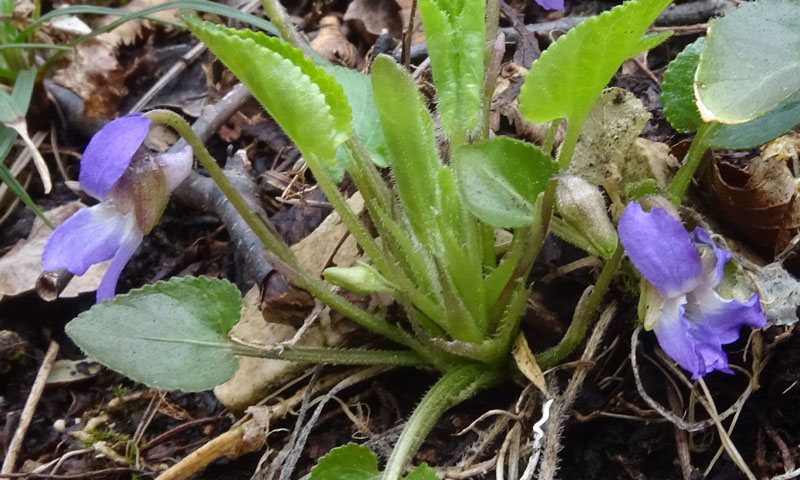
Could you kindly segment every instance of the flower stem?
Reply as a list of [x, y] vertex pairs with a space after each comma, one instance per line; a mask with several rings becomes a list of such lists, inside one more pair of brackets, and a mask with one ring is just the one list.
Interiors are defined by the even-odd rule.
[[332, 291], [319, 279], [314, 277], [302, 269], [286, 243], [259, 217], [249, 209], [246, 202], [230, 183], [214, 159], [210, 155], [200, 139], [195, 135], [190, 126], [180, 115], [168, 110], [153, 110], [144, 115], [153, 121], [165, 124], [175, 129], [193, 149], [194, 153], [223, 193], [264, 245], [271, 251], [294, 272], [294, 278], [288, 279], [301, 288], [306, 290], [326, 304], [348, 317], [363, 327], [417, 351], [424, 359], [430, 357], [421, 346], [397, 326], [388, 324], [382, 319], [363, 310]]
[[667, 196], [672, 203], [679, 206], [683, 197], [705, 153], [708, 149], [708, 140], [719, 127], [721, 124], [715, 122], [702, 124], [698, 129], [694, 140], [691, 145], [685, 161], [676, 174], [668, 190]]
[[617, 271], [623, 256], [623, 249], [619, 241], [613, 256], [604, 266], [586, 302], [582, 307], [577, 317], [573, 319], [565, 335], [557, 345], [536, 355], [536, 361], [543, 370], [551, 368], [571, 353], [584, 338], [588, 329], [591, 320], [598, 309], [600, 303], [610, 285], [611, 280]]
[[279, 0], [262, 0], [262, 4], [265, 12], [270, 21], [274, 24], [284, 41], [301, 50], [308, 55], [310, 52], [310, 47], [306, 41], [304, 41], [298, 31], [294, 28], [284, 7], [280, 4]]
[[499, 380], [501, 376], [499, 372], [487, 369], [485, 365], [469, 363], [454, 369], [444, 374], [425, 395], [412, 414], [405, 426], [392, 452], [381, 480], [400, 480], [406, 466], [442, 414], [447, 410], [470, 397], [480, 390]]
[[244, 343], [237, 343], [233, 348], [233, 353], [237, 355], [297, 362], [336, 365], [379, 365], [402, 366], [424, 366], [428, 364], [418, 355], [411, 351], [374, 350], [354, 349], [345, 350], [326, 348], [291, 347], [282, 345], [272, 346], [256, 346]]

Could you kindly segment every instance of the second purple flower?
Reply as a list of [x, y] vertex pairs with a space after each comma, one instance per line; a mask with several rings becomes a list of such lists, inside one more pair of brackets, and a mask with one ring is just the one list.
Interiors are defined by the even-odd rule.
[[708, 232], [698, 226], [690, 236], [680, 221], [661, 208], [655, 207], [646, 213], [638, 203], [633, 202], [628, 205], [620, 218], [618, 228], [620, 241], [632, 262], [654, 289], [646, 297], [648, 316], [645, 327], [654, 331], [662, 349], [681, 366], [692, 373], [694, 380], [714, 370], [731, 373], [722, 345], [737, 341], [741, 326], [760, 328], [767, 324], [759, 303], [758, 296], [754, 295], [746, 302], [720, 297], [715, 290], [722, 278], [724, 265], [731, 257], [730, 252], [716, 246]]

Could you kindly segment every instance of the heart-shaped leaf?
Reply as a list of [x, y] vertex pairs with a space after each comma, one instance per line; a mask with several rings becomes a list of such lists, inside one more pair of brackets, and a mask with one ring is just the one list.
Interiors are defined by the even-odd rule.
[[[685, 48], [670, 64], [664, 75], [661, 100], [665, 117], [676, 130], [685, 133], [694, 132], [704, 124], [696, 104], [693, 86], [694, 78], [704, 47], [704, 39], [700, 38]], [[742, 124], [729, 125], [725, 124], [719, 126], [707, 141], [710, 148], [731, 149], [747, 149], [757, 147], [771, 141], [787, 132], [800, 123], [800, 91], [764, 115]]]
[[227, 333], [239, 319], [241, 304], [240, 294], [236, 286], [224, 280], [201, 277], [175, 277], [166, 282], [160, 282], [114, 297], [94, 306], [70, 322], [66, 328], [67, 334], [86, 354], [106, 366], [148, 386], [161, 389], [177, 389], [189, 392], [207, 390], [230, 379], [238, 367], [238, 361], [233, 352], [235, 344], [228, 339]]
[[[378, 468], [378, 460], [376, 455], [367, 447], [350, 443], [333, 449], [320, 459], [316, 466], [312, 468], [310, 480], [380, 480], [381, 474]], [[434, 470], [423, 463], [406, 476], [404, 480], [438, 480]]]
[[695, 87], [698, 107], [704, 120], [732, 124], [740, 124], [760, 117], [791, 97], [800, 90], [800, 4], [795, 0], [759, 0], [743, 3], [740, 8], [709, 24], [706, 41], [695, 79]]
[[526, 77], [519, 96], [519, 109], [525, 118], [534, 123], [544, 123], [558, 118], [581, 119], [589, 112], [598, 96], [625, 59], [664, 40], [665, 36], [643, 36], [644, 32], [671, 0], [632, 0], [624, 3], [598, 16], [589, 19], [576, 26], [550, 46], [532, 66]]
[[341, 86], [328, 74], [303, 55], [301, 51], [275, 38], [247, 30], [236, 30], [202, 21], [193, 16], [183, 13], [182, 17], [188, 28], [242, 81], [298, 147], [305, 157], [312, 156], [328, 165], [334, 165], [337, 147], [349, 138], [351, 131], [351, 111]]
[[454, 163], [465, 197], [473, 214], [490, 225], [501, 228], [519, 227], [529, 225], [535, 220], [534, 206], [538, 197], [544, 190], [548, 181], [558, 170], [556, 163], [540, 149], [530, 144], [506, 137], [498, 137], [491, 140], [458, 148], [453, 155]]

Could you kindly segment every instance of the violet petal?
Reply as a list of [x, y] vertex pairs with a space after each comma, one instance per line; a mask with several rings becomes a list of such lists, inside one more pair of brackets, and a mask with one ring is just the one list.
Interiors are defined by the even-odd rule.
[[618, 229], [620, 241], [631, 260], [644, 277], [658, 289], [665, 298], [673, 298], [684, 294], [692, 290], [702, 282], [702, 267], [699, 255], [687, 232], [681, 223], [662, 209], [655, 207], [647, 214], [638, 203], [630, 202], [619, 219]]
[[670, 357], [683, 368], [695, 374], [701, 370], [700, 362], [693, 343], [689, 341], [690, 324], [684, 317], [683, 296], [667, 300], [659, 320], [653, 330], [662, 349]]
[[96, 292], [96, 302], [99, 303], [115, 295], [116, 285], [123, 269], [138, 248], [142, 241], [144, 235], [137, 229], [129, 232], [124, 239], [112, 260]]
[[107, 124], [93, 136], [83, 154], [80, 165], [79, 181], [83, 189], [92, 196], [100, 200], [110, 191], [128, 167], [134, 155], [141, 145], [147, 135], [152, 120], [137, 113], [121, 117]]
[[43, 268], [48, 271], [64, 268], [76, 275], [83, 275], [91, 265], [112, 259], [126, 236], [130, 234], [131, 229], [137, 230], [133, 215], [123, 216], [116, 208], [101, 203], [90, 208], [82, 208], [58, 226], [49, 238], [43, 250], [42, 259]]
[[717, 247], [710, 235], [704, 229], [697, 227], [692, 234], [692, 239], [696, 245], [706, 245], [712, 249], [715, 261], [713, 266], [709, 267], [705, 266], [703, 267], [704, 284], [709, 287], [714, 288], [720, 283], [724, 275], [724, 266], [731, 257], [731, 253], [725, 249]]
[[699, 288], [688, 296], [689, 301], [686, 306], [686, 315], [692, 322], [705, 328], [723, 345], [734, 342], [739, 338], [740, 328], [745, 325], [760, 329], [766, 325], [766, 319], [761, 308], [757, 295], [753, 295], [748, 301], [743, 303], [735, 299], [726, 300], [721, 297], [713, 290], [709, 288]]
[[564, 10], [564, 0], [535, 0], [539, 5], [546, 9], [553, 10]]

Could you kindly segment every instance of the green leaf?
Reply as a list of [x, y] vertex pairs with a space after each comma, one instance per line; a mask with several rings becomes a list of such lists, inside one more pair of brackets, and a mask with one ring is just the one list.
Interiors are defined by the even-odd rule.
[[[55, 228], [40, 209], [33, 201], [25, 189], [13, 175], [3, 162], [9, 153], [17, 136], [17, 132], [13, 129], [4, 126], [0, 126], [0, 182], [7, 184], [9, 190], [21, 200], [25, 206], [29, 209], [47, 225], [51, 229]], [[14, 89], [11, 94], [12, 99], [16, 102], [20, 109], [26, 111], [29, 104], [35, 80], [36, 73], [35, 69], [19, 71], [15, 81]]]
[[94, 306], [70, 322], [66, 328], [67, 334], [86, 354], [106, 366], [148, 386], [163, 389], [177, 389], [189, 392], [207, 390], [230, 379], [238, 367], [238, 360], [233, 353], [235, 344], [228, 339], [228, 332], [239, 319], [241, 304], [240, 294], [236, 286], [224, 280], [201, 277], [175, 277], [166, 282], [160, 282], [114, 297]]
[[[310, 480], [380, 480], [382, 474], [378, 469], [378, 460], [376, 455], [367, 447], [351, 443], [333, 449], [320, 459], [311, 471]], [[404, 480], [438, 480], [434, 470], [426, 465], [422, 464], [406, 476]]]
[[535, 123], [544, 123], [558, 118], [581, 119], [588, 113], [600, 93], [623, 62], [644, 47], [653, 46], [653, 37], [642, 38], [645, 30], [672, 0], [635, 0], [626, 2], [598, 16], [589, 19], [576, 26], [550, 46], [532, 66], [526, 77], [519, 96], [519, 108], [525, 119]]
[[[352, 112], [353, 119], [352, 126], [355, 133], [369, 153], [372, 160], [377, 166], [384, 168], [388, 166], [388, 157], [389, 153], [374, 98], [371, 77], [350, 69], [338, 66], [323, 66], [322, 68], [334, 78], [342, 87]], [[343, 147], [340, 146], [337, 156], [343, 155]], [[339, 162], [346, 164], [341, 156]]]
[[521, 227], [531, 224], [535, 218], [534, 205], [539, 194], [543, 192], [549, 179], [558, 171], [558, 167], [548, 155], [533, 145], [506, 137], [497, 138], [476, 144], [462, 146], [454, 152], [454, 164], [467, 202], [473, 214], [490, 225], [501, 228]]
[[432, 120], [411, 76], [389, 56], [381, 55], [376, 58], [372, 67], [372, 78], [375, 100], [390, 154], [390, 163], [396, 180], [397, 190], [412, 229], [421, 242], [435, 249], [439, 242], [432, 239], [437, 226], [432, 218], [434, 211], [439, 206], [437, 179], [440, 166], [434, 139]]
[[[697, 70], [704, 44], [704, 39], [700, 38], [685, 48], [670, 64], [664, 75], [661, 100], [665, 117], [676, 130], [685, 133], [696, 131], [703, 123], [695, 101], [695, 93], [693, 87], [694, 77]], [[747, 149], [760, 146], [788, 132], [800, 122], [800, 91], [764, 115], [742, 124], [731, 125], [723, 124], [709, 137], [708, 144], [711, 148], [730, 149]]]
[[739, 150], [754, 148], [769, 142], [785, 134], [800, 123], [800, 91], [774, 109], [762, 116], [743, 124], [733, 125], [722, 124], [708, 140], [708, 145], [712, 148]]
[[663, 78], [661, 100], [664, 116], [674, 129], [682, 133], [692, 133], [703, 123], [696, 105], [693, 86], [694, 79], [701, 53], [704, 47], [704, 38], [701, 37], [683, 49], [668, 66]]
[[476, 127], [480, 108], [481, 94], [484, 72], [485, 29], [484, 22], [485, 0], [420, 0], [418, 4], [425, 31], [426, 41], [432, 69], [442, 127], [447, 136], [460, 144]]
[[304, 56], [302, 52], [275, 38], [247, 30], [235, 30], [200, 20], [188, 14], [181, 15], [190, 31], [206, 44], [209, 48], [253, 94], [293, 141], [305, 157], [313, 157], [329, 165], [335, 165], [336, 148], [349, 138], [351, 131], [351, 111], [341, 86], [329, 75]]
[[695, 79], [695, 84], [698, 106], [704, 120], [732, 124], [740, 124], [756, 118], [773, 109], [800, 90], [800, 4], [795, 0], [760, 0], [741, 4], [740, 8], [710, 23], [706, 38], [706, 46], [701, 56]]

